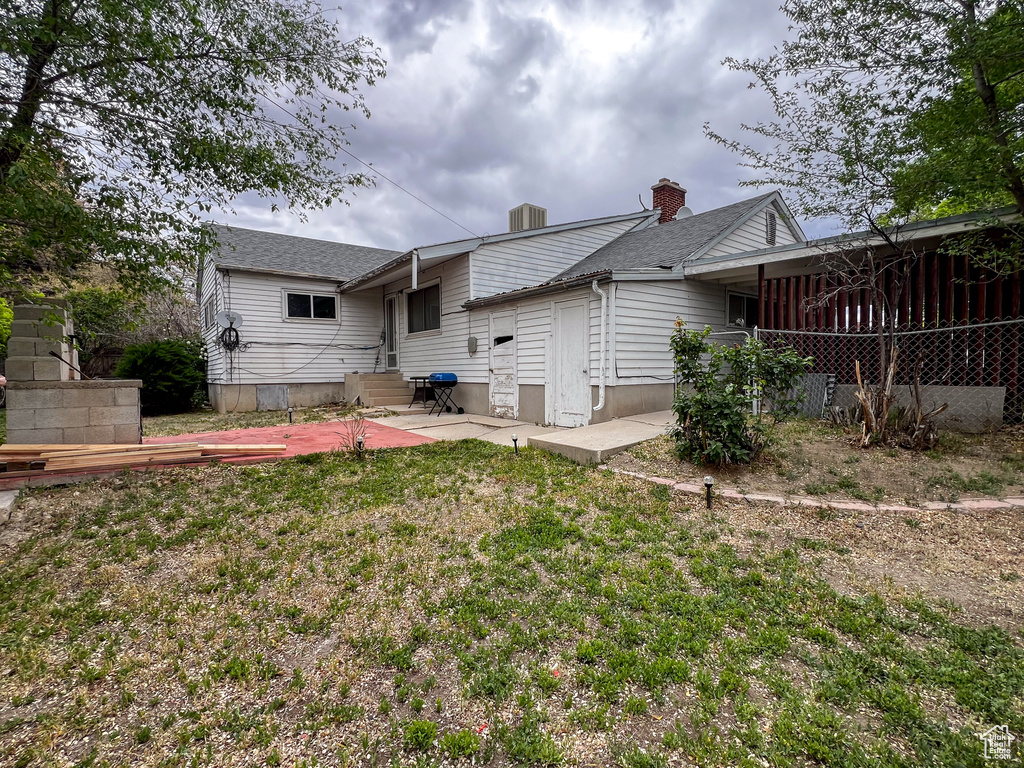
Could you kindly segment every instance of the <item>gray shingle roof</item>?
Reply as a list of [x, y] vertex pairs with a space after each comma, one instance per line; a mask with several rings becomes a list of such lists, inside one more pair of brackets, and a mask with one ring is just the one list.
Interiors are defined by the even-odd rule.
[[626, 234], [612, 241], [548, 281], [553, 282], [606, 271], [651, 268], [672, 268], [707, 246], [776, 192], [771, 192], [760, 196], [684, 218]]
[[333, 242], [220, 225], [214, 225], [219, 244], [212, 257], [218, 267], [282, 273], [292, 273], [343, 281], [356, 277], [398, 256], [401, 252], [363, 246]]

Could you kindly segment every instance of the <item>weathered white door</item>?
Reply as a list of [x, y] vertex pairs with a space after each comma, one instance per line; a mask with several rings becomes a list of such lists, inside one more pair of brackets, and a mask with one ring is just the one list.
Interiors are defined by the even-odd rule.
[[516, 345], [516, 315], [515, 310], [491, 313], [489, 322], [490, 334], [489, 367], [490, 365], [489, 390], [490, 415], [505, 418], [517, 418], [518, 410], [518, 391]]
[[385, 297], [384, 302], [385, 328], [385, 344], [386, 370], [397, 370], [399, 366], [398, 328], [399, 326], [397, 297], [393, 295]]
[[552, 368], [551, 388], [553, 420], [556, 426], [574, 427], [588, 424], [590, 419], [591, 399], [589, 364], [589, 330], [588, 303], [583, 300], [554, 303], [553, 330], [553, 360], [548, 361]]

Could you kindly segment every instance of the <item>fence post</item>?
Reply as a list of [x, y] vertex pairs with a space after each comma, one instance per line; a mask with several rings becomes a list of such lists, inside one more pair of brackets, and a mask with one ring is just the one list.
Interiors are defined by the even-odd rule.
[[[752, 412], [755, 417], [759, 416], [761, 411], [760, 408], [761, 402], [759, 397], [755, 397], [752, 404]], [[753, 328], [753, 337], [755, 341], [759, 341], [759, 329], [756, 324]]]

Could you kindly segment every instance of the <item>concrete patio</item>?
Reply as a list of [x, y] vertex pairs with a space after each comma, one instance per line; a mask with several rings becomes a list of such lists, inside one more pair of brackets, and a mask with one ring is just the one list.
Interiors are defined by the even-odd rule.
[[520, 447], [528, 445], [562, 455], [582, 464], [600, 463], [626, 449], [664, 433], [675, 417], [670, 410], [627, 417], [603, 423], [570, 429], [538, 425], [506, 419], [470, 414], [457, 415], [453, 414], [428, 415], [426, 411], [414, 407], [399, 411], [398, 415], [382, 417], [370, 417], [367, 421], [438, 440], [478, 439], [511, 447], [513, 434], [517, 435]]

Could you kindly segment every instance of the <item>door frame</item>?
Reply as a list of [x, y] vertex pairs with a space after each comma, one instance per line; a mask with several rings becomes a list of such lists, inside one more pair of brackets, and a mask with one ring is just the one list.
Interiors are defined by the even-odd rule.
[[[400, 370], [400, 320], [398, 293], [384, 295], [383, 301], [384, 309], [384, 347], [385, 367], [386, 371]], [[390, 359], [394, 354], [394, 364], [392, 365]]]
[[558, 415], [561, 409], [558, 392], [558, 384], [561, 364], [560, 343], [563, 332], [559, 316], [559, 308], [575, 305], [583, 310], [584, 322], [582, 343], [585, 351], [584, 356], [586, 384], [586, 398], [581, 400], [583, 419], [583, 426], [590, 425], [592, 416], [592, 393], [590, 369], [590, 301], [587, 296], [551, 303], [551, 326], [549, 355], [547, 355], [549, 375], [545, 398], [548, 423], [558, 426], [570, 426], [558, 424]]
[[513, 419], [519, 419], [518, 347], [517, 308], [507, 310], [491, 311], [488, 316], [488, 366], [489, 370], [488, 385], [488, 411], [493, 415], [494, 402], [493, 398], [495, 334], [495, 319], [506, 315], [511, 319], [512, 341], [513, 348], [512, 361]]

